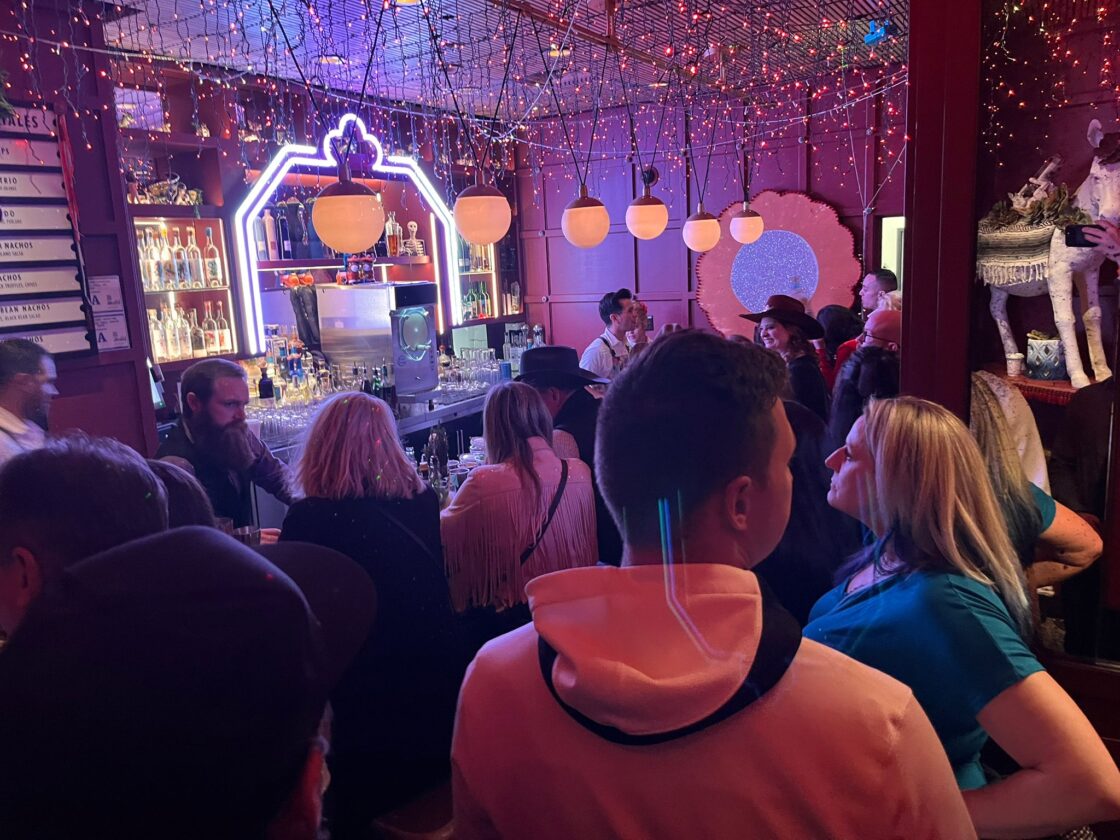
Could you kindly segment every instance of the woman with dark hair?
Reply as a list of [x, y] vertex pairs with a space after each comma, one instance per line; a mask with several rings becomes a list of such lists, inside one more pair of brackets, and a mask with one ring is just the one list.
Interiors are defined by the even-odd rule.
[[558, 459], [552, 448], [552, 421], [540, 394], [528, 384], [505, 381], [489, 390], [482, 419], [488, 464], [474, 469], [440, 516], [446, 567], [454, 607], [460, 611], [481, 607], [499, 612], [517, 608], [527, 622], [525, 584], [539, 574], [593, 564], [598, 560], [594, 495], [590, 468], [579, 459]]
[[863, 325], [857, 315], [849, 308], [836, 304], [824, 306], [817, 314], [817, 319], [824, 331], [823, 339], [817, 340], [813, 342], [817, 349], [822, 373], [829, 391], [833, 390], [836, 378], [840, 367], [837, 356], [839, 348], [843, 343], [856, 338], [862, 333]]
[[829, 402], [828, 390], [820, 368], [817, 355], [810, 341], [822, 338], [824, 333], [820, 323], [806, 313], [804, 304], [794, 298], [784, 295], [773, 295], [767, 301], [767, 308], [759, 313], [746, 313], [739, 317], [759, 323], [759, 336], [763, 346], [780, 354], [787, 363], [792, 398], [810, 410], [824, 421], [828, 422]]
[[166, 490], [168, 499], [168, 519], [170, 528], [195, 525], [215, 527], [217, 523], [211, 502], [205, 491], [192, 472], [170, 460], [148, 459], [148, 466], [162, 482]]

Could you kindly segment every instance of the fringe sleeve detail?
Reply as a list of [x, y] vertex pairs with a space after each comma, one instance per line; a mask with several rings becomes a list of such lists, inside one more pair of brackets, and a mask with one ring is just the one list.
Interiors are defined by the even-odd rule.
[[528, 488], [506, 485], [483, 488], [476, 485], [469, 498], [447, 510], [441, 518], [445, 565], [453, 605], [458, 612], [483, 605], [504, 609], [525, 602], [524, 584], [538, 575], [570, 568], [593, 565], [598, 561], [594, 497], [588, 468], [579, 461], [569, 461], [571, 475], [560, 504], [544, 538], [524, 566], [520, 565], [520, 555], [531, 543], [536, 531], [543, 522], [557, 486], [557, 481], [542, 482], [541, 504], [535, 507]]

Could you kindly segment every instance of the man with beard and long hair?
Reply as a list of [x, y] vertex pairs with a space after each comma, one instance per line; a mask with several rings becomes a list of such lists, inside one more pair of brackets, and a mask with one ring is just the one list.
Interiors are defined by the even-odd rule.
[[186, 370], [180, 384], [183, 418], [157, 450], [157, 458], [176, 458], [189, 463], [212, 503], [216, 516], [232, 518], [236, 527], [252, 524], [251, 484], [256, 484], [287, 505], [294, 501], [290, 470], [247, 428], [244, 410], [250, 399], [246, 374], [238, 364], [222, 359], [210, 359], [195, 364]]
[[23, 452], [40, 448], [44, 445], [46, 422], [51, 400], [57, 394], [55, 365], [52, 356], [41, 346], [26, 339], [17, 338], [0, 342], [0, 464]]

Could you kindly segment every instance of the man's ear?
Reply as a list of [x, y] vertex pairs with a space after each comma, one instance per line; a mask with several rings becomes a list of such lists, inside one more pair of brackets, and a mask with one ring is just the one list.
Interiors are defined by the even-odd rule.
[[18, 606], [24, 610], [41, 594], [43, 587], [43, 575], [42, 568], [39, 562], [31, 551], [22, 547], [15, 547], [12, 552], [12, 560], [19, 565], [21, 572], [21, 586]]
[[741, 531], [748, 529], [751, 519], [752, 493], [757, 489], [753, 480], [750, 476], [742, 475], [736, 477], [724, 487], [724, 513], [728, 525], [734, 530]]
[[194, 392], [188, 392], [185, 397], [188, 406], [190, 407], [192, 414], [196, 414], [202, 410], [204, 404]]

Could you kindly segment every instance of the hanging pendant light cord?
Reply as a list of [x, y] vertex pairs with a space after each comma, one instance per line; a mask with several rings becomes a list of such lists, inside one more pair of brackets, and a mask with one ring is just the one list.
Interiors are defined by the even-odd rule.
[[271, 14], [280, 32], [300, 78], [303, 83], [321, 126], [325, 131], [328, 127], [327, 123], [313, 94], [313, 90], [300, 65], [279, 15], [272, 0], [267, 0]]
[[632, 150], [638, 163], [640, 171], [644, 174], [647, 170], [652, 170], [661, 136], [668, 100], [668, 89], [662, 104], [655, 141], [648, 168], [643, 164], [640, 150], [636, 135], [635, 122], [628, 91], [628, 87], [624, 78], [621, 57], [621, 50], [616, 54], [620, 81], [623, 92], [623, 101], [627, 116]]
[[472, 138], [447, 70], [447, 63], [444, 59], [438, 36], [432, 23], [429, 9], [426, 0], [420, 0], [421, 14], [427, 24], [430, 39], [439, 65], [448, 88], [459, 124], [469, 146], [477, 169], [481, 171], [482, 167], [476, 146]]
[[[494, 111], [494, 123], [498, 118], [502, 102], [505, 95], [512, 65], [513, 52], [515, 47], [522, 17], [522, 12], [518, 9], [512, 38], [509, 43], [506, 65], [499, 94]], [[484, 165], [488, 158], [493, 161], [493, 148], [495, 133], [492, 129], [488, 134], [486, 147], [484, 151], [483, 161]]]
[[609, 49], [604, 45], [604, 52], [603, 63], [601, 69], [599, 82], [596, 94], [592, 127], [584, 174], [581, 183], [586, 183], [589, 172], [592, 157], [596, 131], [601, 111], [602, 89], [605, 78], [606, 69], [609, 59]]
[[[355, 111], [360, 112], [363, 107], [375, 54], [377, 54], [377, 46], [382, 26], [382, 21], [388, 5], [386, 0], [381, 0], [381, 9], [378, 15], [373, 38], [370, 47], [370, 55], [365, 70], [359, 101]], [[350, 131], [345, 152], [343, 158], [343, 165], [347, 163], [353, 144], [353, 131]]]
[[[581, 187], [585, 186], [585, 180], [583, 176], [579, 161], [574, 149], [566, 119], [553, 83], [551, 72], [546, 80], [559, 117], [564, 135], [566, 147], [571, 155]], [[534, 19], [530, 18], [530, 23], [533, 29], [542, 63], [547, 64], [540, 36], [540, 32]]]

